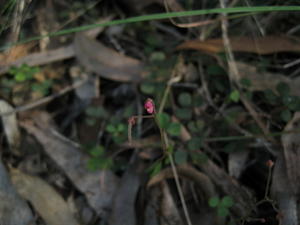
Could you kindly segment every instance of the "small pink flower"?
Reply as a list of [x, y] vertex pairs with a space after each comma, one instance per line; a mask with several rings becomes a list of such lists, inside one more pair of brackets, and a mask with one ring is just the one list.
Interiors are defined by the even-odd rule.
[[154, 114], [155, 112], [155, 105], [152, 99], [148, 98], [145, 102], [144, 107], [149, 114]]

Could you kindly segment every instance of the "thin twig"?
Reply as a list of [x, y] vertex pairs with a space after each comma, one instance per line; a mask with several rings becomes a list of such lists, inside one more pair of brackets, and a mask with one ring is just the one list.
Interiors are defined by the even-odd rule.
[[40, 99], [34, 102], [20, 106], [16, 107], [14, 110], [3, 113], [0, 114], [0, 116], [6, 116], [10, 114], [29, 110], [39, 106], [47, 103], [77, 88], [83, 85], [88, 79], [86, 78], [71, 85], [61, 90], [57, 93], [54, 94]]
[[[229, 73], [230, 81], [233, 83], [234, 80], [239, 80], [240, 76], [236, 63], [232, 50], [228, 35], [228, 31], [227, 26], [228, 28], [228, 22], [226, 19], [225, 14], [224, 16], [221, 23], [222, 32], [222, 36], [224, 44], [225, 51], [228, 58]], [[257, 114], [250, 102], [248, 101], [241, 91], [239, 91], [240, 93], [240, 97], [241, 101], [252, 117], [261, 129], [265, 135], [266, 134], [268, 133], [268, 129], [267, 128], [261, 119]], [[219, 0], [221, 8], [226, 8], [226, 5], [225, 1], [227, 0]], [[269, 140], [274, 143], [277, 143], [276, 140], [271, 137], [269, 139], [267, 138], [265, 139]]]
[[[190, 217], [182, 189], [180, 185], [180, 183], [178, 173], [176, 169], [176, 166], [173, 159], [172, 153], [169, 152], [169, 145], [168, 136], [164, 129], [160, 127], [159, 127], [163, 149], [166, 154], [168, 155], [170, 162], [173, 174], [174, 174], [175, 182], [179, 195], [180, 199], [183, 209], [186, 220], [188, 225], [192, 225]], [[172, 84], [179, 81], [181, 77], [181, 74], [178, 74], [178, 71], [175, 71], [179, 68], [177, 66], [173, 71], [171, 77], [171, 78], [168, 83], [162, 100], [158, 111], [160, 114], [163, 110], [166, 100], [171, 88]], [[157, 124], [159, 123], [156, 120]]]

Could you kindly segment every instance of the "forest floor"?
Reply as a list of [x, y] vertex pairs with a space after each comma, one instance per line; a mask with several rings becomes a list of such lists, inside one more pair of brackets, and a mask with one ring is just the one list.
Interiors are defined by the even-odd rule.
[[105, 225], [235, 225], [270, 224], [296, 225], [300, 215], [299, 197], [300, 183], [299, 123], [300, 119], [300, 38], [299, 11], [276, 11], [227, 14], [223, 13], [160, 19], [155, 18], [145, 21], [126, 23], [126, 18], [160, 13], [235, 7], [277, 6], [296, 6], [298, 1], [274, 1], [263, 2], [256, 0], [233, 1], [159, 0], [88, 0], [84, 1], [58, 0], [0, 0], [1, 9], [0, 18], [0, 110], [2, 121], [0, 171], [0, 225]]

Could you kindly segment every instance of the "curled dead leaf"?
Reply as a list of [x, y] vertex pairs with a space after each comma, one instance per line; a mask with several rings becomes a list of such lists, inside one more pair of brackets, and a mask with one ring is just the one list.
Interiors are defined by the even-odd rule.
[[[278, 52], [300, 52], [300, 41], [297, 37], [279, 36], [265, 36], [263, 37], [252, 38], [248, 37], [230, 37], [232, 51], [254, 53], [263, 55], [266, 54], [270, 54]], [[202, 51], [202, 52], [214, 54], [216, 53], [223, 52], [224, 48], [223, 39], [217, 38], [219, 39], [210, 39], [203, 41], [197, 40], [193, 40], [187, 41], [177, 46], [176, 50], [186, 50], [186, 49]]]

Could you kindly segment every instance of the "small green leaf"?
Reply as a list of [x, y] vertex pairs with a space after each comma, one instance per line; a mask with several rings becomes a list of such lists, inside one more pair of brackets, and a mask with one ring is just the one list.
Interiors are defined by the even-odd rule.
[[277, 84], [276, 89], [281, 96], [285, 96], [289, 95], [290, 91], [290, 88], [288, 84], [283, 82], [281, 82]]
[[178, 98], [178, 101], [181, 106], [186, 107], [191, 106], [192, 102], [192, 98], [190, 94], [186, 92], [182, 93], [181, 93]]
[[101, 159], [97, 158], [92, 158], [88, 160], [87, 165], [88, 170], [93, 171], [95, 171], [101, 168], [100, 163], [101, 165]]
[[108, 115], [107, 110], [106, 112], [105, 108], [101, 107], [89, 106], [85, 111], [85, 113], [89, 116], [99, 118], [106, 118]]
[[154, 94], [156, 90], [155, 85], [154, 83], [144, 82], [146, 83], [142, 83], [140, 87], [142, 92], [143, 93], [149, 95]]
[[232, 100], [234, 102], [238, 102], [240, 98], [240, 94], [238, 90], [235, 90], [231, 92], [229, 97], [231, 101]]
[[118, 130], [116, 131], [120, 133], [123, 132], [126, 128], [126, 126], [124, 124], [120, 123], [119, 125], [118, 123], [116, 130]]
[[202, 145], [202, 138], [198, 137], [192, 137], [188, 142], [188, 149], [192, 151], [195, 150], [199, 150]]
[[99, 157], [103, 155], [104, 153], [104, 147], [100, 145], [96, 145], [98, 146], [95, 146], [89, 151], [92, 156], [95, 157]]
[[153, 62], [157, 61], [161, 61], [165, 60], [166, 56], [165, 56], [164, 52], [153, 52], [150, 56], [150, 61]]
[[217, 207], [220, 201], [221, 200], [217, 197], [211, 197], [208, 202], [209, 206], [213, 208]]
[[280, 114], [281, 119], [285, 122], [287, 122], [291, 120], [292, 116], [292, 114], [290, 110], [286, 109], [287, 110], [283, 110]]
[[197, 152], [191, 152], [190, 155], [194, 164], [202, 164], [207, 162], [209, 158], [208, 157], [205, 153], [199, 152], [201, 153]]
[[85, 122], [88, 126], [94, 126], [96, 124], [96, 120], [91, 118], [87, 118], [86, 117]]
[[277, 97], [271, 89], [268, 89], [264, 91], [264, 96], [267, 101], [271, 104], [276, 104], [277, 102], [278, 97]]
[[250, 80], [246, 78], [242, 78], [240, 81], [241, 85], [247, 88], [249, 88], [251, 85], [251, 80]]
[[300, 98], [297, 96], [291, 96], [292, 99], [291, 100], [288, 104], [287, 106], [290, 110], [295, 111], [299, 111], [300, 109]]
[[188, 120], [192, 118], [192, 110], [189, 108], [177, 108], [175, 111], [175, 115], [180, 119]]
[[108, 124], [106, 127], [106, 131], [110, 133], [114, 133], [117, 132], [117, 129], [115, 128], [116, 127], [111, 124]]
[[224, 196], [221, 201], [220, 204], [220, 206], [229, 208], [233, 206], [234, 202], [232, 198], [233, 197], [228, 196]]
[[210, 75], [220, 75], [225, 74], [225, 72], [223, 68], [217, 65], [209, 65], [207, 69], [207, 73]]
[[159, 173], [161, 171], [162, 167], [162, 163], [163, 162], [159, 161], [155, 163], [147, 170], [150, 172], [150, 177], [152, 177]]
[[224, 207], [218, 207], [217, 212], [218, 216], [223, 217], [225, 217], [229, 215], [229, 211], [228, 208]]
[[174, 155], [174, 159], [177, 165], [178, 163], [178, 165], [186, 163], [188, 158], [188, 155], [186, 151], [185, 151], [180, 150], [176, 151]]
[[168, 114], [164, 113], [159, 113], [157, 114], [156, 115], [156, 119], [159, 127], [163, 129], [167, 129], [169, 125], [170, 121], [170, 116]]
[[175, 136], [179, 136], [181, 132], [181, 124], [179, 123], [174, 122], [176, 123], [172, 123], [168, 126], [166, 131], [171, 135]]
[[26, 75], [24, 73], [20, 72], [18, 72], [15, 76], [15, 80], [18, 82], [22, 82], [26, 80]]
[[195, 107], [199, 107], [203, 105], [204, 101], [203, 97], [199, 95], [196, 95], [193, 99], [193, 103]]

